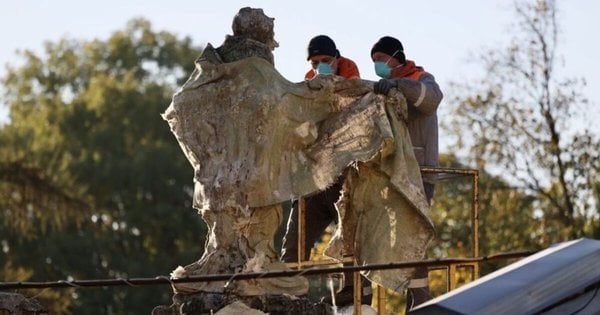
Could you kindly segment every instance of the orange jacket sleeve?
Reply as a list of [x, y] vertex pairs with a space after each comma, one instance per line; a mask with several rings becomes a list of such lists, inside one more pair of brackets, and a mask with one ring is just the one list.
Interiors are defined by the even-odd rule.
[[338, 71], [339, 75], [345, 78], [352, 79], [360, 79], [360, 75], [359, 72], [357, 65], [353, 61], [349, 59], [341, 56], [338, 65]]
[[305, 75], [305, 80], [309, 80], [313, 78], [314, 78], [315, 74], [316, 76], [316, 71], [314, 69], [310, 69]]

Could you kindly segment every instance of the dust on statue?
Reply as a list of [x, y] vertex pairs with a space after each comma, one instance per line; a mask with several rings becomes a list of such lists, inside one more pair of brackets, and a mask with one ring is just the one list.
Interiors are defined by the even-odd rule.
[[[172, 102], [163, 115], [193, 168], [195, 187], [193, 204], [209, 228], [204, 254], [198, 261], [173, 271], [172, 278], [200, 275], [288, 270], [274, 249], [274, 236], [282, 221], [281, 202], [323, 190], [330, 185], [343, 173], [347, 173], [342, 196], [337, 205], [341, 220], [326, 253], [330, 257], [341, 259], [345, 253], [352, 253], [358, 262], [366, 264], [422, 259], [434, 233], [419, 171], [406, 126], [407, 106], [402, 95], [383, 96], [372, 93], [374, 81], [348, 80], [331, 75], [320, 75], [309, 81], [294, 84], [282, 77], [274, 67], [272, 51], [279, 45], [274, 39], [274, 19], [265, 15], [261, 9], [242, 8], [233, 19], [233, 35], [227, 35], [223, 44], [216, 49], [209, 43], [195, 63], [196, 69], [189, 79], [173, 97]], [[226, 282], [174, 283], [175, 303], [184, 308], [200, 296], [205, 309], [217, 310], [227, 304], [237, 305], [262, 296], [306, 295], [308, 283], [304, 277], [288, 277]], [[364, 272], [365, 276], [374, 282], [388, 288], [403, 290], [412, 275], [413, 269]], [[255, 309], [277, 313], [277, 309], [261, 306]]]

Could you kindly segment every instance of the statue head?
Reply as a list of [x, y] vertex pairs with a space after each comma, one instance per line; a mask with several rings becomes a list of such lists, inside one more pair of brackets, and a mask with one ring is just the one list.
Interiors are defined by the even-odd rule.
[[258, 9], [247, 7], [245, 7], [240, 9], [234, 18], [232, 25], [233, 35], [249, 38], [260, 42], [266, 45], [272, 50], [273, 50], [280, 45], [274, 40], [274, 19], [265, 15], [262, 9]]

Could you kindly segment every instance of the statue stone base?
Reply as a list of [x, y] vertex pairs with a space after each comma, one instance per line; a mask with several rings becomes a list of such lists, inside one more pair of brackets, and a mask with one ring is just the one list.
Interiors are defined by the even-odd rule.
[[180, 294], [175, 294], [173, 298], [174, 303], [170, 306], [158, 306], [153, 310], [152, 315], [209, 314], [222, 315], [238, 313], [239, 315], [241, 310], [243, 314], [269, 314], [273, 315], [282, 314], [305, 314], [328, 315], [333, 313], [330, 305], [319, 303], [313, 303], [306, 298], [287, 295], [274, 295], [252, 296], [241, 297], [236, 295], [224, 293], [218, 293], [200, 292], [200, 293], [188, 295]]
[[20, 314], [43, 315], [47, 315], [50, 313], [44, 309], [38, 301], [32, 298], [28, 298], [20, 294], [14, 293], [4, 292], [0, 292], [0, 314]]

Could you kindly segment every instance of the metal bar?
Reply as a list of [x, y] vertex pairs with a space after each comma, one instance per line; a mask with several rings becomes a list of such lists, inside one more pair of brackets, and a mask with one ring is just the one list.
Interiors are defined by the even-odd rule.
[[449, 287], [449, 292], [457, 287], [456, 268], [456, 265], [454, 264], [449, 264]]
[[[336, 265], [341, 266], [345, 263], [351, 263], [353, 258], [345, 258], [341, 261], [333, 259], [327, 259], [308, 261], [304, 261], [301, 266], [302, 268], [320, 266], [327, 266]], [[456, 264], [458, 268], [468, 267], [472, 267], [477, 263], [467, 262], [465, 263], [460, 263]], [[428, 267], [429, 271], [436, 270], [446, 269], [446, 266], [432, 266]], [[294, 262], [285, 264], [291, 269], [298, 268], [298, 264]]]
[[371, 270], [383, 270], [422, 267], [426, 267], [443, 266], [451, 264], [460, 264], [518, 258], [529, 256], [536, 252], [528, 251], [521, 251], [519, 252], [511, 252], [481, 257], [469, 258], [458, 258], [400, 262], [381, 264], [374, 264], [359, 266], [349, 266], [330, 268], [319, 268], [300, 270], [295, 270], [273, 271], [260, 273], [256, 272], [248, 273], [226, 274], [191, 276], [180, 278], [171, 278], [164, 276], [160, 276], [153, 278], [106, 279], [94, 280], [78, 280], [68, 281], [62, 280], [54, 282], [0, 282], [0, 290], [15, 289], [40, 288], [81, 287], [96, 287], [109, 286], [171, 284], [176, 283], [205, 282], [246, 280], [250, 279], [283, 277], [304, 276], [348, 272]]
[[450, 168], [440, 167], [422, 167], [420, 168], [421, 172], [430, 173], [443, 173], [461, 175], [466, 176], [470, 176], [479, 171], [475, 169]]
[[[476, 169], [472, 178], [472, 212], [473, 246], [473, 257], [479, 257], [479, 190], [478, 186], [479, 182], [479, 173]], [[480, 264], [476, 263], [473, 268], [473, 279], [479, 279], [479, 265]]]
[[297, 249], [298, 251], [297, 256], [297, 260], [298, 266], [302, 266], [304, 259], [306, 251], [305, 244], [305, 239], [306, 235], [305, 230], [305, 222], [306, 218], [305, 205], [305, 201], [303, 197], [300, 197], [297, 202], [298, 202], [298, 211], [297, 216], [298, 214], [297, 222], [298, 220], [297, 231]]
[[385, 300], [386, 290], [382, 286], [378, 285], [377, 286], [377, 291], [378, 301], [377, 306], [378, 304], [377, 310], [378, 314], [386, 314], [386, 298]]
[[[452, 174], [458, 176], [472, 176], [472, 204], [471, 202], [472, 210], [471, 220], [472, 228], [472, 247], [473, 257], [479, 257], [479, 180], [479, 171], [475, 169], [441, 168], [443, 167], [421, 167], [421, 171], [427, 173], [448, 174]], [[473, 279], [479, 279], [480, 269], [479, 264], [473, 264]]]
[[[354, 287], [353, 287], [354, 309], [354, 314], [357, 315], [361, 315], [362, 311], [362, 282], [361, 275], [359, 271], [355, 271], [354, 273], [353, 271], [353, 283]], [[354, 265], [356, 266], [358, 265], [355, 260]]]

